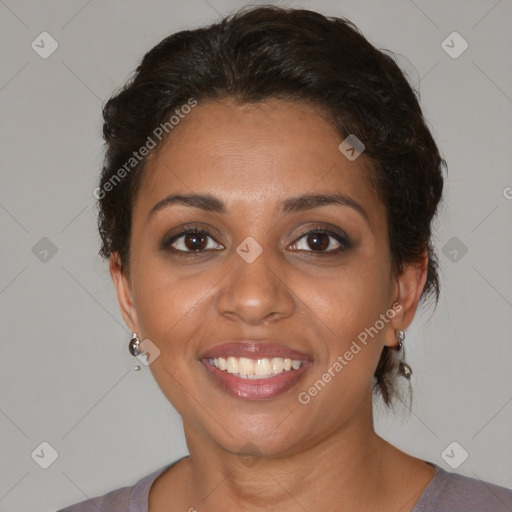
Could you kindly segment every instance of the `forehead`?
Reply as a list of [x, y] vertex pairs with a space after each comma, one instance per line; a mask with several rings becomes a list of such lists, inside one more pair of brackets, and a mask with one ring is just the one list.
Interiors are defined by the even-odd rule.
[[326, 113], [313, 106], [301, 103], [272, 99], [260, 103], [239, 105], [230, 100], [216, 101], [198, 105], [183, 117], [153, 157], [147, 163], [136, 206], [140, 210], [148, 210], [167, 194], [199, 192], [215, 195], [236, 206], [273, 201], [307, 193], [343, 192], [381, 217], [383, 206], [378, 199], [369, 179], [370, 168], [368, 160], [363, 155], [351, 162], [338, 149], [342, 138], [329, 121]]

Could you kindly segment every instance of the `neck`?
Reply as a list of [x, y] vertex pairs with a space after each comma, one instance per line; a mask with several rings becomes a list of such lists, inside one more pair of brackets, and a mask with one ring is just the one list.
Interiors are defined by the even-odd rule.
[[378, 500], [383, 497], [386, 476], [385, 457], [390, 445], [374, 433], [370, 402], [369, 414], [341, 428], [317, 443], [311, 442], [307, 449], [302, 448], [285, 456], [253, 458], [243, 462], [240, 457], [225, 451], [190, 428], [185, 428], [190, 455], [188, 471], [189, 493], [190, 507], [196, 507], [200, 510], [269, 510], [269, 507], [283, 512], [300, 509], [300, 504], [305, 510], [320, 509], [332, 509], [334, 501], [343, 505], [336, 510], [378, 510]]

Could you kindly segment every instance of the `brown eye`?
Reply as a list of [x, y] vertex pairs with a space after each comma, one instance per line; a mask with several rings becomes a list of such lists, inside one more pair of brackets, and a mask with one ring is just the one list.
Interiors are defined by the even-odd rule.
[[349, 240], [345, 235], [321, 228], [316, 228], [305, 233], [292, 245], [292, 249], [320, 254], [329, 254], [342, 252], [351, 247], [351, 244]]
[[316, 233], [307, 235], [307, 242], [313, 249], [323, 251], [328, 248], [330, 241], [329, 239], [330, 237], [324, 233]]
[[189, 233], [184, 236], [184, 244], [187, 249], [192, 250], [201, 250], [206, 248], [207, 242], [207, 237], [200, 233]]
[[208, 231], [192, 228], [183, 231], [163, 243], [163, 247], [177, 253], [199, 253], [208, 251], [213, 249], [222, 249], [223, 247], [215, 242]]

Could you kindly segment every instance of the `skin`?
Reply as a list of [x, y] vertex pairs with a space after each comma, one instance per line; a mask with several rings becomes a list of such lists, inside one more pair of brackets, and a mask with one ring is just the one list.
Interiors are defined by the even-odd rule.
[[[372, 380], [383, 346], [396, 347], [396, 329], [407, 329], [413, 319], [426, 279], [427, 254], [420, 263], [407, 266], [398, 277], [392, 273], [385, 208], [368, 181], [368, 162], [364, 154], [351, 162], [337, 149], [342, 139], [319, 110], [305, 104], [276, 100], [250, 105], [238, 105], [230, 100], [201, 103], [181, 121], [148, 164], [133, 208], [129, 274], [120, 271], [118, 254], [111, 255], [110, 268], [124, 319], [132, 331], [155, 344], [161, 353], [149, 366], [160, 389], [182, 416], [190, 456], [165, 472], [154, 482], [149, 495], [150, 510], [250, 511], [357, 510], [386, 512], [410, 510], [434, 475], [434, 467], [393, 447], [374, 432], [372, 413]], [[198, 357], [205, 349], [237, 338], [271, 339], [309, 355], [314, 363], [298, 384], [283, 395], [265, 400], [242, 400], [230, 396], [212, 384]], [[351, 347], [351, 342], [398, 301], [403, 307], [306, 406], [297, 401], [299, 392], [306, 391]], [[279, 202], [293, 196], [336, 192], [349, 196], [364, 208], [367, 218], [350, 206], [330, 204], [299, 212], [280, 213]], [[201, 255], [177, 253], [161, 247], [162, 241], [190, 222], [210, 232], [212, 238], [205, 238]], [[173, 193], [209, 193], [226, 203], [227, 213], [215, 213], [176, 203], [147, 216], [156, 203]], [[345, 231], [352, 245], [340, 253], [320, 253], [341, 247], [336, 239], [323, 234], [323, 250], [302, 234], [317, 226]], [[264, 250], [254, 262], [248, 263], [237, 254], [236, 247], [250, 235]], [[174, 242], [176, 249], [195, 248], [188, 236]], [[250, 465], [240, 455], [255, 456]]]

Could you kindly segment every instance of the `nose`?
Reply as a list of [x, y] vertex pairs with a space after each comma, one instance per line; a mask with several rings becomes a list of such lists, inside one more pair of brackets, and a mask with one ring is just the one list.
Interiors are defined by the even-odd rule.
[[238, 253], [234, 252], [231, 259], [232, 269], [221, 282], [223, 285], [219, 291], [217, 298], [217, 307], [220, 315], [231, 318], [250, 325], [257, 325], [262, 324], [291, 316], [297, 306], [291, 287], [287, 280], [287, 273], [278, 257], [271, 257], [271, 249], [265, 249], [255, 260], [249, 263], [242, 258]]

